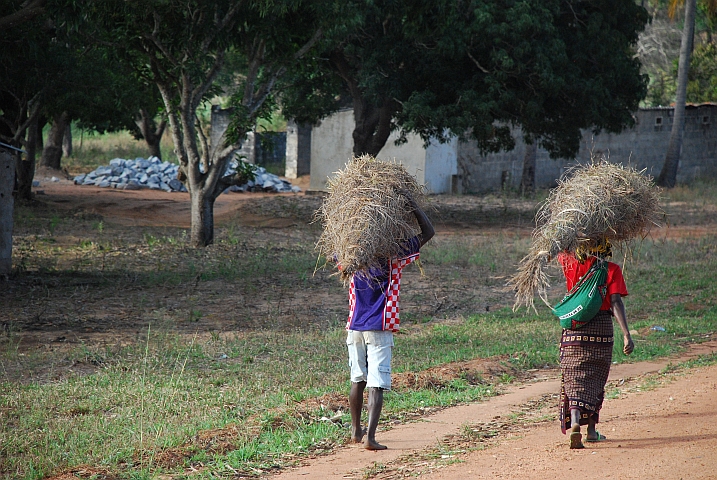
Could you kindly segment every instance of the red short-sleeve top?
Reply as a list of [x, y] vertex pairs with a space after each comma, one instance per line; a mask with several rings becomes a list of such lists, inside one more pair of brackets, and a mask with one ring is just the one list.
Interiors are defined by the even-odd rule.
[[[591, 257], [581, 264], [572, 254], [562, 253], [558, 255], [558, 260], [562, 267], [566, 282], [567, 291], [570, 291], [579, 280], [589, 269], [595, 261], [595, 257]], [[621, 269], [618, 265], [612, 262], [608, 262], [607, 285], [607, 294], [601, 306], [600, 310], [611, 310], [611, 304], [610, 298], [612, 294], [619, 294], [622, 296], [627, 296], [628, 292]]]

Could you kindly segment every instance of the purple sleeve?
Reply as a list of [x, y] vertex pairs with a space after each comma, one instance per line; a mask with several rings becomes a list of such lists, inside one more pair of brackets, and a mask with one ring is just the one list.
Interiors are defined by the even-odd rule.
[[402, 258], [408, 257], [419, 253], [420, 249], [420, 239], [416, 236], [407, 241], [404, 245], [402, 253]]

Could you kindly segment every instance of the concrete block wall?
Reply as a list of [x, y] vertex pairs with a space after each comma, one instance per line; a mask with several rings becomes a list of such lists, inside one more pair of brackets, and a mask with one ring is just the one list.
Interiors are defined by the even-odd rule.
[[336, 113], [313, 127], [311, 137], [311, 158], [309, 191], [326, 191], [326, 180], [337, 171], [343, 168], [352, 157], [352, 150], [353, 110], [345, 110]]
[[[602, 133], [594, 136], [590, 131], [584, 132], [580, 150], [575, 159], [550, 159], [547, 151], [539, 147], [536, 162], [536, 185], [540, 188], [548, 188], [556, 185], [559, 178], [572, 166], [589, 162], [592, 154], [605, 154], [611, 161], [633, 166], [638, 169], [646, 169], [647, 173], [655, 177], [660, 173], [666, 153], [672, 126], [674, 109], [670, 107], [639, 109], [635, 114], [636, 122], [635, 126], [618, 134]], [[457, 149], [458, 169], [464, 192], [471, 193], [498, 191], [505, 187], [517, 189], [520, 184], [525, 147], [520, 130], [515, 129], [516, 147], [513, 151], [481, 155], [475, 142], [459, 142]], [[681, 159], [678, 171], [678, 183], [689, 183], [699, 178], [717, 176], [717, 105], [705, 104], [687, 107]]]
[[[398, 137], [394, 132], [390, 137], [378, 156], [381, 160], [397, 162], [403, 164], [408, 172], [415, 176], [418, 182], [426, 185], [431, 193], [451, 193], [452, 175], [457, 173], [456, 147], [457, 141], [452, 141], [442, 145], [434, 141], [426, 148], [422, 139], [415, 135], [409, 135], [406, 143], [396, 146], [395, 142]], [[336, 113], [312, 128], [311, 136], [311, 156], [310, 191], [325, 191], [328, 178], [344, 167], [353, 155], [353, 139], [352, 135], [355, 124], [352, 109], [346, 109]]]
[[[228, 127], [231, 117], [232, 109], [222, 109], [220, 106], [216, 105], [211, 108], [210, 133], [210, 147], [212, 151], [219, 146], [221, 138]], [[255, 154], [255, 134], [253, 131], [248, 133], [240, 149], [237, 153], [243, 156], [245, 160], [250, 163], [255, 163], [256, 159]]]
[[286, 166], [285, 175], [287, 178], [294, 179], [301, 176], [310, 174], [311, 154], [311, 133], [312, 127], [309, 125], [299, 125], [292, 121], [287, 122], [286, 143]]

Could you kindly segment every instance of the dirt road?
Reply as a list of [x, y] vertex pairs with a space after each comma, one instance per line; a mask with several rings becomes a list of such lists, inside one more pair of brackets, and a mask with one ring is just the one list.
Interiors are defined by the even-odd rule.
[[[654, 389], [645, 391], [635, 386], [632, 392], [621, 394], [619, 398], [606, 400], [598, 428], [608, 439], [602, 443], [586, 444], [585, 450], [570, 450], [556, 420], [527, 424], [489, 443], [464, 442], [461, 450], [480, 449], [464, 453], [440, 453], [435, 447], [464, 430], [466, 425], [486, 424], [500, 418], [510, 419], [525, 406], [559, 391], [559, 381], [554, 372], [547, 378], [513, 388], [487, 402], [450, 408], [416, 423], [403, 425], [378, 433], [377, 439], [388, 446], [388, 450], [377, 452], [366, 451], [359, 446], [346, 447], [333, 455], [315, 459], [303, 467], [279, 475], [278, 480], [366, 478], [371, 471], [370, 478], [391, 479], [408, 477], [434, 479], [560, 479], [564, 478], [639, 479], [717, 479], [717, 403], [713, 400], [717, 394], [717, 365], [690, 370], [666, 381]], [[655, 374], [669, 364], [717, 351], [717, 340], [694, 347], [679, 359], [613, 366], [608, 384], [632, 383], [639, 386], [645, 375]], [[556, 413], [552, 404], [541, 409], [547, 414]]]

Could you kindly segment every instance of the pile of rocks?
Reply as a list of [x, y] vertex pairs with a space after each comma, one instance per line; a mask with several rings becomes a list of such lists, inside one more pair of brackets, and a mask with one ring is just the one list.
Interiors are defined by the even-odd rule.
[[[147, 188], [169, 192], [187, 192], [186, 188], [177, 178], [178, 166], [151, 156], [149, 159], [139, 158], [132, 160], [117, 158], [111, 160], [109, 166], [101, 166], [90, 173], [79, 175], [74, 178], [74, 183], [80, 185], [89, 185], [101, 187], [125, 189], [134, 189]], [[253, 191], [288, 192], [300, 192], [300, 188], [281, 178], [268, 172], [262, 167], [256, 167], [254, 180], [240, 186], [233, 186], [224, 191], [246, 192]], [[238, 162], [234, 159], [228, 166], [226, 174], [230, 174], [237, 170]]]

